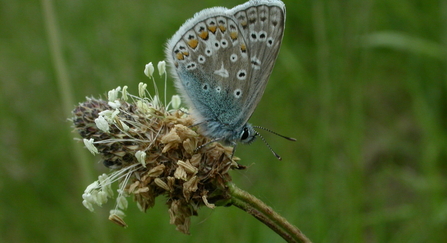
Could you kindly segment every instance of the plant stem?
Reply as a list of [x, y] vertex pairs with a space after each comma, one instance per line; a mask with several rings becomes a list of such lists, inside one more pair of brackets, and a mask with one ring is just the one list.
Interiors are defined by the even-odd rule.
[[291, 224], [284, 218], [277, 213], [263, 202], [247, 192], [239, 188], [233, 183], [228, 183], [229, 192], [231, 196], [231, 200], [233, 205], [245, 211], [253, 216], [266, 225], [278, 234], [284, 239], [288, 242], [310, 243], [311, 241], [295, 226]]

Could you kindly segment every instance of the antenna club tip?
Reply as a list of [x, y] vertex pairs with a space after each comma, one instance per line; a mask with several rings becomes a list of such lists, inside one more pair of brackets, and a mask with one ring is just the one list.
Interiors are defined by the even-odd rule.
[[297, 141], [297, 139], [289, 137], [287, 139], [291, 141]]
[[278, 154], [272, 150], [271, 150], [275, 157], [280, 161], [282, 160], [282, 157]]

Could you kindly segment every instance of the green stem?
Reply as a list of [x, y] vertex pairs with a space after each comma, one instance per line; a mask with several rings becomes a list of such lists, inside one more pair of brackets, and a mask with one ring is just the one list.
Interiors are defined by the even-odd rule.
[[284, 239], [288, 242], [310, 243], [311, 241], [295, 226], [291, 224], [284, 218], [277, 213], [263, 202], [247, 192], [242, 190], [232, 183], [228, 183], [229, 191], [231, 198], [232, 204], [237, 207], [245, 211], [253, 216], [266, 225], [278, 234]]

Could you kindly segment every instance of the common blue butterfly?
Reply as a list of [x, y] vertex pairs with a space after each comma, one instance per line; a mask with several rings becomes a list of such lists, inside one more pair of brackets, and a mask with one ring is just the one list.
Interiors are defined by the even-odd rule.
[[[175, 85], [191, 109], [191, 113], [200, 129], [202, 134], [211, 138], [215, 141], [221, 141], [235, 148], [237, 140], [243, 143], [251, 143], [259, 134], [253, 128], [265, 128], [252, 126], [248, 121], [260, 100], [263, 94], [277, 57], [281, 44], [285, 26], [285, 4], [279, 0], [253, 0], [230, 9], [219, 7], [205, 9], [195, 14], [193, 18], [186, 21], [168, 42], [165, 52], [175, 78]], [[280, 160], [279, 155], [272, 151]], [[295, 139], [284, 137], [290, 140]]]

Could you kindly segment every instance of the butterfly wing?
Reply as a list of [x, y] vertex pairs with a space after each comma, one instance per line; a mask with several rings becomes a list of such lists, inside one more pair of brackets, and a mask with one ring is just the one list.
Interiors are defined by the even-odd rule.
[[229, 9], [217, 7], [204, 10], [196, 14], [192, 19], [188, 20], [168, 42], [166, 52], [169, 62], [173, 68], [177, 87], [190, 107], [193, 111], [198, 122], [209, 121], [217, 121], [232, 130], [241, 125], [241, 121], [235, 121], [243, 109], [244, 105], [241, 101], [244, 82], [248, 82], [248, 75], [250, 64], [246, 46], [246, 41], [243, 34], [239, 32], [238, 24], [231, 14], [227, 14]]
[[263, 0], [261, 1], [251, 1], [230, 10], [220, 7], [203, 10], [184, 23], [174, 36], [168, 41], [166, 52], [167, 58], [176, 77], [176, 86], [191, 109], [195, 118], [198, 123], [206, 122], [205, 135], [228, 140], [233, 140], [236, 132], [244, 126], [256, 107], [263, 93], [277, 56], [283, 35], [285, 12], [284, 4], [278, 0]]
[[285, 25], [285, 7], [284, 3], [278, 0], [265, 0], [261, 1], [251, 1], [236, 7], [231, 10], [231, 14], [235, 17], [241, 31], [244, 34], [247, 44], [250, 66], [248, 76], [249, 82], [245, 83], [243, 90], [246, 94], [243, 101], [245, 109], [244, 114], [240, 114], [245, 117], [244, 123], [246, 123], [254, 111], [262, 96], [278, 55], [282, 41]]

